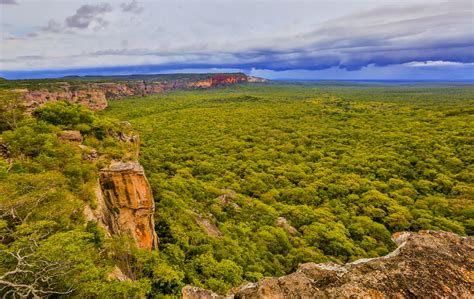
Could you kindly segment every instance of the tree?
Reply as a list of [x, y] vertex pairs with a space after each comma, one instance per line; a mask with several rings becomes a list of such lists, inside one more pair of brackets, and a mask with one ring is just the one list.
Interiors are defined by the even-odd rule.
[[25, 116], [25, 111], [26, 111], [21, 94], [15, 92], [2, 90], [0, 93], [0, 132], [17, 128], [18, 124]]
[[36, 261], [32, 262], [32, 258], [38, 246], [35, 240], [27, 247], [23, 247], [15, 251], [5, 250], [1, 250], [0, 252], [11, 256], [14, 260], [14, 268], [0, 275], [0, 294], [5, 298], [10, 297], [14, 298], [18, 297], [23, 298], [41, 298], [53, 295], [65, 295], [70, 294], [76, 290], [72, 287], [60, 291], [56, 285], [56, 279], [61, 276], [67, 276], [69, 272], [73, 270], [73, 264], [61, 260], [51, 261], [46, 260]]

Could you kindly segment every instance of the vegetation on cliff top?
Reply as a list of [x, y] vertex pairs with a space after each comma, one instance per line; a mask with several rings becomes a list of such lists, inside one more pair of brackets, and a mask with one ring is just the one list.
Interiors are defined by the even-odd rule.
[[[129, 149], [111, 136], [114, 130], [127, 130], [117, 120], [94, 113], [86, 108], [64, 102], [50, 103], [37, 110], [32, 118], [23, 115], [21, 105], [12, 106], [13, 95], [3, 95], [0, 99], [1, 128], [0, 133], [0, 296], [7, 298], [57, 297], [61, 295], [77, 297], [110, 297], [141, 296], [151, 291], [151, 280], [142, 279], [132, 282], [120, 282], [107, 277], [116, 265], [122, 265], [126, 257], [133, 254], [145, 264], [154, 259], [156, 255], [144, 256], [126, 239], [106, 239], [95, 222], [86, 222], [83, 211], [85, 204], [92, 206], [96, 204], [93, 189], [97, 183], [97, 170], [114, 158], [126, 157]], [[80, 130], [84, 139], [82, 144], [60, 140], [62, 130]], [[99, 159], [92, 161], [83, 158], [92, 148], [97, 151]]]

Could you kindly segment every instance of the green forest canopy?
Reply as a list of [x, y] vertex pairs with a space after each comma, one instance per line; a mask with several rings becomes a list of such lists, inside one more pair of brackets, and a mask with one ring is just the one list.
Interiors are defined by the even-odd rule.
[[[262, 277], [280, 275], [293, 271], [302, 262], [347, 261], [386, 254], [394, 248], [390, 239], [391, 233], [404, 230], [441, 229], [465, 235], [474, 233], [473, 138], [473, 87], [406, 87], [258, 86], [247, 85], [206, 91], [177, 92], [111, 102], [107, 114], [131, 122], [141, 135], [142, 145], [141, 159], [152, 185], [156, 203], [156, 228], [161, 241], [161, 251], [173, 265], [179, 265], [185, 282], [222, 292], [245, 280], [253, 281]], [[218, 236], [201, 219], [206, 219], [218, 228], [222, 235]]]
[[[31, 117], [21, 116], [22, 108], [12, 104], [12, 93], [2, 93], [0, 136], [8, 151], [8, 157], [0, 157], [0, 295], [11, 294], [13, 289], [1, 280], [32, 285], [40, 296], [111, 297], [177, 295], [185, 284], [200, 286], [224, 293], [231, 287], [266, 276], [282, 275], [294, 271], [300, 262], [341, 262], [382, 255], [394, 249], [390, 234], [402, 230], [441, 229], [471, 236], [474, 232], [473, 123], [473, 86], [395, 87], [264, 85], [260, 86], [242, 85], [213, 90], [176, 92], [112, 101], [107, 112], [95, 112], [64, 102], [48, 104]], [[156, 227], [160, 240], [160, 251], [142, 251], [123, 238], [105, 238], [100, 228], [84, 219], [82, 208], [87, 203], [93, 207], [97, 171], [111, 160], [127, 156], [128, 149], [113, 138], [113, 130], [126, 130], [117, 119], [130, 121], [142, 139], [141, 160], [152, 186], [156, 204]], [[71, 129], [78, 130], [83, 134], [85, 149], [59, 140], [58, 132]], [[136, 280], [121, 282], [108, 278], [116, 264]], [[95, 161], [83, 160], [84, 151], [98, 150], [101, 159]], [[51, 266], [47, 281], [37, 279]], [[10, 274], [17, 268], [25, 271]]]

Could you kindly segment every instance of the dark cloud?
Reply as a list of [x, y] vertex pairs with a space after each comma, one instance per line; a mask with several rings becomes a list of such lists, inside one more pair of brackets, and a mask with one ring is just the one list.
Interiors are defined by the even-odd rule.
[[15, 0], [0, 0], [0, 5], [15, 5], [19, 3]]
[[142, 12], [143, 11], [143, 7], [139, 6], [138, 2], [135, 0], [131, 1], [133, 2], [127, 3], [123, 3], [120, 5], [122, 9], [123, 12], [128, 12], [138, 14]]
[[92, 5], [83, 5], [77, 9], [75, 14], [66, 18], [63, 23], [58, 22], [54, 20], [49, 20], [48, 24], [40, 29], [42, 32], [59, 33], [68, 32], [72, 32], [71, 29], [84, 29], [89, 28], [92, 23], [96, 23], [100, 27], [104, 27], [108, 25], [108, 23], [103, 17], [104, 14], [112, 11], [113, 7], [109, 4], [103, 3], [104, 4]]
[[[233, 64], [224, 64], [224, 66], [243, 67], [250, 65], [260, 68], [279, 70], [301, 69], [316, 70], [337, 67], [349, 70], [357, 70], [370, 65], [383, 66], [419, 61], [450, 61], [464, 63], [474, 62], [474, 28], [472, 18], [474, 11], [470, 0], [453, 0], [436, 6], [424, 7], [420, 6], [379, 8], [371, 11], [341, 18], [324, 23], [316, 30], [294, 37], [290, 37], [278, 40], [263, 41], [261, 46], [249, 50], [236, 53], [229, 53], [240, 62]], [[264, 44], [273, 44], [269, 48]]]
[[58, 22], [54, 20], [49, 20], [48, 24], [40, 29], [44, 32], [57, 33], [61, 33], [70, 31], [70, 29], [84, 29], [89, 28], [91, 24], [95, 22], [99, 27], [104, 27], [108, 25], [107, 21], [103, 19], [103, 15], [114, 10], [110, 4], [102, 3], [104, 4], [92, 5], [83, 5], [77, 9], [75, 14], [66, 18], [63, 23]]
[[381, 66], [393, 64], [401, 64], [413, 61], [437, 60], [463, 62], [474, 62], [474, 30], [472, 18], [474, 12], [470, 1], [456, 0], [428, 8], [416, 6], [401, 8], [384, 8], [328, 22], [321, 28], [305, 35], [293, 42], [300, 46], [284, 52], [288, 54], [293, 53], [292, 59], [281, 61], [281, 69], [292, 69], [294, 64], [310, 69], [317, 69], [325, 64], [328, 56], [332, 57], [333, 65], [350, 70], [354, 70], [371, 64]]
[[65, 23], [66, 27], [71, 28], [75, 28], [82, 29], [87, 28], [94, 22], [98, 23], [102, 27], [106, 26], [109, 23], [102, 18], [103, 14], [104, 14], [113, 10], [112, 5], [104, 3], [103, 4], [93, 5], [83, 5], [79, 8], [77, 10], [75, 14], [65, 19]]

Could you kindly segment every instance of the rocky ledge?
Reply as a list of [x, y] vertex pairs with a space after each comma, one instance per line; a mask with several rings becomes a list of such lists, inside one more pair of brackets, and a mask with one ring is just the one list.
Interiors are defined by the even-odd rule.
[[417, 233], [402, 232], [394, 234], [393, 239], [398, 245], [398, 249], [387, 255], [379, 258], [363, 259], [343, 265], [331, 263], [319, 264], [311, 263], [301, 264], [296, 272], [289, 275], [277, 278], [265, 278], [257, 283], [249, 283], [232, 290], [226, 295], [220, 296], [210, 291], [195, 287], [187, 286], [182, 289], [183, 298], [188, 299], [198, 298], [202, 299], [211, 298], [215, 299], [226, 298], [473, 298], [474, 274], [474, 237], [463, 237], [452, 233], [440, 231], [421, 231]]

